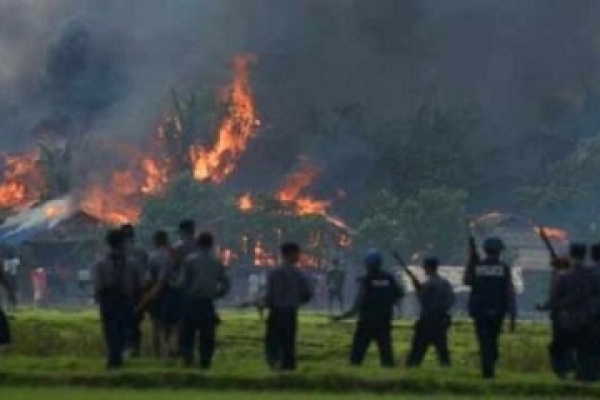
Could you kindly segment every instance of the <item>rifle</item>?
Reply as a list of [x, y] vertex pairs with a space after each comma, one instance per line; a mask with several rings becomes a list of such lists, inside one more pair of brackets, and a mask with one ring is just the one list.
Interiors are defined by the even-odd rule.
[[394, 258], [407, 274], [413, 286], [417, 292], [419, 291], [421, 287], [421, 283], [416, 276], [410, 269], [404, 260], [396, 251], [392, 251], [392, 255]]
[[473, 279], [475, 271], [474, 270], [475, 266], [481, 261], [481, 257], [478, 251], [476, 241], [471, 228], [469, 221], [467, 219], [466, 225], [469, 237], [468, 236], [469, 256], [468, 261], [465, 270], [463, 280], [466, 285], [470, 285]]
[[559, 265], [561, 261], [556, 252], [543, 227], [538, 228], [538, 233], [544, 244], [550, 255], [552, 262], [556, 264], [557, 266]]

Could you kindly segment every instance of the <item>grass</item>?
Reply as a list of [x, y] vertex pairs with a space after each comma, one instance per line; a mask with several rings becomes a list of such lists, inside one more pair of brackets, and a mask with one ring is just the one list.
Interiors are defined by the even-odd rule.
[[[471, 325], [468, 321], [457, 321], [450, 335], [455, 367], [449, 370], [438, 367], [432, 352], [420, 370], [406, 370], [402, 365], [407, 352], [412, 331], [410, 322], [397, 322], [394, 331], [395, 349], [400, 366], [392, 371], [380, 369], [375, 349], [371, 349], [365, 366], [359, 369], [349, 367], [347, 363], [353, 323], [331, 324], [324, 315], [311, 314], [302, 317], [299, 337], [299, 371], [292, 374], [276, 374], [269, 371], [263, 361], [262, 337], [264, 326], [254, 313], [239, 313], [227, 312], [222, 315], [223, 322], [219, 329], [218, 347], [213, 370], [206, 373], [182, 370], [173, 362], [147, 358], [131, 361], [125, 370], [107, 374], [103, 369], [103, 346], [97, 314], [93, 312], [19, 312], [12, 322], [15, 339], [10, 356], [0, 361], [0, 385], [5, 387], [18, 386], [67, 386], [139, 388], [199, 388], [205, 390], [229, 389], [258, 391], [350, 393], [358, 392], [432, 394], [523, 396], [537, 395], [546, 398], [553, 396], [600, 395], [600, 387], [558, 382], [549, 371], [547, 356], [548, 327], [543, 324], [523, 323], [518, 334], [503, 334], [499, 376], [493, 383], [479, 379], [477, 351]], [[150, 348], [144, 347], [144, 352], [150, 355]]]
[[[314, 393], [275, 393], [228, 391], [177, 391], [161, 390], [152, 392], [127, 390], [85, 390], [68, 388], [44, 389], [0, 389], [0, 397], [15, 400], [37, 400], [41, 398], [45, 400], [112, 400], [116, 398], [124, 400], [146, 400], [150, 397], [154, 400], [190, 400], [194, 399], [211, 400], [253, 400], [259, 398], [263, 400], [370, 400], [381, 399], [414, 400], [422, 398], [417, 396], [379, 395], [361, 393], [345, 395]], [[436, 400], [450, 399], [454, 400], [467, 399], [475, 399], [475, 397], [464, 397], [436, 396], [431, 398]]]

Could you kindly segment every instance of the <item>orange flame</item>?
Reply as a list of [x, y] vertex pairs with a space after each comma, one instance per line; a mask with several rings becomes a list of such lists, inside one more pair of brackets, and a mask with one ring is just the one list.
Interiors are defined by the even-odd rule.
[[239, 56], [234, 59], [234, 79], [232, 85], [226, 91], [226, 95], [229, 106], [228, 114], [222, 122], [218, 131], [217, 141], [211, 150], [198, 145], [194, 146], [189, 150], [194, 169], [194, 177], [199, 180], [204, 181], [208, 180], [216, 183], [220, 183], [235, 170], [237, 161], [246, 149], [248, 142], [252, 137], [260, 123], [257, 114], [255, 103], [249, 83], [248, 66], [255, 58], [251, 56]]
[[327, 209], [330, 205], [330, 202], [322, 200], [316, 200], [310, 197], [301, 194], [309, 186], [310, 186], [319, 173], [319, 170], [312, 166], [308, 165], [302, 170], [291, 174], [287, 179], [282, 189], [278, 192], [277, 197], [279, 201], [285, 204], [293, 205], [297, 214], [302, 215], [316, 214], [317, 215], [327, 215]]
[[[569, 233], [566, 231], [558, 228], [544, 227], [543, 227], [544, 232], [548, 238], [552, 240], [556, 240], [562, 242], [567, 242], [569, 239]], [[541, 229], [543, 229], [539, 227], [535, 227], [537, 228], [534, 228], [535, 232], [539, 235], [541, 234]]]
[[165, 168], [161, 168], [156, 160], [150, 158], [146, 158], [142, 160], [142, 167], [145, 175], [143, 185], [142, 183], [141, 191], [146, 194], [151, 194], [156, 193], [160, 191], [167, 185], [168, 181], [168, 173]]
[[238, 204], [238, 209], [241, 211], [249, 211], [253, 209], [254, 207], [254, 202], [250, 193], [246, 193], [238, 199], [237, 206]]
[[140, 215], [140, 205], [138, 199], [140, 188], [133, 173], [129, 171], [116, 171], [112, 176], [108, 184], [100, 184], [91, 186], [85, 190], [80, 201], [80, 208], [88, 213], [97, 217], [110, 224], [116, 225], [130, 222], [134, 222], [138, 220]]
[[0, 186], [0, 208], [10, 208], [18, 210], [26, 208], [39, 201], [42, 196], [45, 186], [43, 173], [39, 167], [39, 153], [36, 151], [20, 155], [8, 155], [4, 156], [5, 169]]

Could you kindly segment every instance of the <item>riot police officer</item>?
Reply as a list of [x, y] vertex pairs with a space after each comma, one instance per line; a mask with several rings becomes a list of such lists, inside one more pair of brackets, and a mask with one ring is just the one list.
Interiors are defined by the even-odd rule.
[[498, 340], [506, 315], [510, 315], [510, 330], [515, 331], [516, 309], [515, 292], [510, 267], [499, 258], [505, 247], [503, 241], [498, 238], [487, 238], [484, 243], [485, 259], [468, 266], [466, 270], [465, 283], [471, 286], [471, 291], [469, 299], [469, 312], [474, 321], [477, 340], [480, 351], [481, 370], [483, 378], [493, 378], [495, 374], [495, 366], [499, 355], [498, 346]]
[[371, 341], [375, 340], [379, 349], [381, 365], [385, 367], [394, 367], [394, 360], [391, 335], [394, 305], [404, 294], [393, 275], [382, 269], [383, 258], [380, 252], [376, 250], [369, 251], [364, 260], [364, 265], [367, 271], [365, 276], [359, 279], [359, 291], [353, 308], [340, 316], [333, 318], [337, 321], [348, 318], [358, 313], [358, 319], [353, 340], [350, 364], [357, 366], [361, 365]]

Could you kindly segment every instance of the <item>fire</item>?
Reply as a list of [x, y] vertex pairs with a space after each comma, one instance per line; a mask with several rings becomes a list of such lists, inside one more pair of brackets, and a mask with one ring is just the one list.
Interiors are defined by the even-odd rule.
[[267, 252], [264, 247], [261, 241], [257, 241], [255, 245], [254, 252], [254, 262], [255, 266], [276, 266], [278, 263], [276, 256]]
[[157, 161], [151, 158], [146, 158], [142, 160], [142, 167], [145, 175], [143, 185], [142, 183], [141, 191], [146, 194], [151, 194], [156, 193], [160, 191], [167, 185], [168, 181], [168, 174], [165, 168], [161, 168], [161, 167]]
[[249, 211], [253, 209], [254, 207], [254, 202], [250, 193], [245, 194], [239, 198], [237, 204], [240, 211]]
[[28, 207], [39, 201], [42, 196], [44, 190], [45, 184], [42, 170], [39, 167], [39, 152], [33, 150], [33, 152], [17, 155], [8, 155], [4, 156], [4, 163], [5, 167], [0, 186], [0, 207], [20, 210]]
[[116, 225], [130, 222], [134, 222], [138, 220], [140, 215], [140, 207], [138, 199], [140, 192], [140, 188], [133, 173], [128, 171], [117, 171], [112, 176], [110, 180], [107, 184], [99, 184], [91, 186], [84, 191], [80, 200], [80, 208], [88, 213], [97, 217], [110, 224]]
[[534, 229], [537, 234], [541, 234], [541, 229], [543, 229], [547, 237], [552, 240], [556, 240], [562, 242], [567, 242], [569, 239], [569, 234], [567, 231], [557, 228], [544, 227], [542, 228], [538, 227], [534, 228]]
[[197, 145], [190, 148], [190, 156], [193, 166], [194, 177], [199, 180], [220, 183], [235, 170], [237, 161], [246, 149], [248, 142], [253, 136], [260, 123], [249, 82], [248, 69], [249, 64], [255, 60], [253, 56], [239, 56], [234, 59], [234, 79], [232, 84], [225, 92], [229, 107], [227, 115], [222, 122], [218, 130], [217, 141], [212, 149]]
[[44, 208], [44, 213], [47, 218], [54, 219], [58, 219], [65, 215], [69, 212], [69, 208], [64, 204], [60, 203], [62, 204], [50, 204], [45, 207]]
[[327, 216], [327, 209], [330, 205], [330, 202], [322, 200], [316, 200], [310, 197], [301, 195], [303, 191], [310, 186], [319, 173], [319, 170], [312, 166], [308, 165], [301, 170], [290, 175], [287, 179], [283, 187], [277, 194], [277, 199], [284, 204], [289, 204], [294, 206], [295, 210], [298, 215], [309, 215], [311, 214]]

